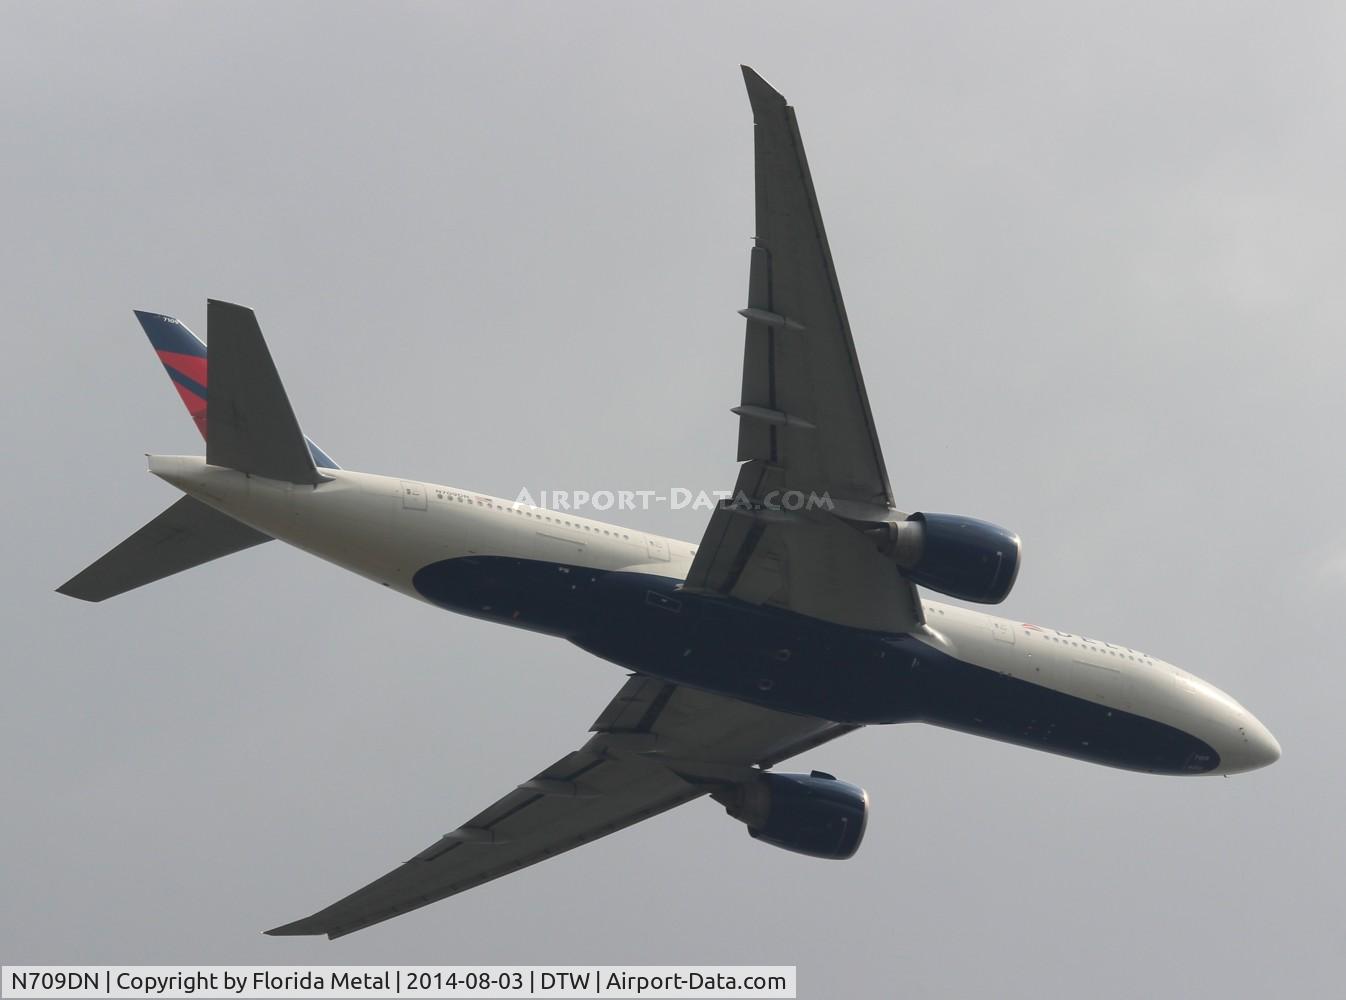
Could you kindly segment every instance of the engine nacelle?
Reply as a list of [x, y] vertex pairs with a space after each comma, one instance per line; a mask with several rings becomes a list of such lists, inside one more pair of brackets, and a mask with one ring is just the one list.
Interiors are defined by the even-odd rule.
[[822, 772], [814, 771], [809, 774], [764, 772], [754, 780], [714, 794], [731, 816], [745, 823], [752, 837], [794, 852], [829, 859], [847, 859], [855, 853], [863, 837], [867, 821], [868, 795], [863, 789]]
[[1020, 562], [1021, 543], [1016, 533], [991, 523], [960, 515], [915, 513], [904, 521], [882, 525], [880, 549], [893, 558], [905, 576], [915, 583], [952, 597], [984, 604], [999, 604], [1009, 595], [1015, 582]]

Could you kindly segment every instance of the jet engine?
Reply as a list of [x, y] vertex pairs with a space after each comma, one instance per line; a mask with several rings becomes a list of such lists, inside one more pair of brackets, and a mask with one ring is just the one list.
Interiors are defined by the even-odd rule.
[[1008, 596], [1014, 585], [1020, 562], [1020, 540], [1015, 533], [991, 523], [959, 515], [915, 513], [903, 521], [885, 523], [874, 529], [880, 549], [890, 556], [909, 580], [945, 595], [978, 603], [998, 604]]
[[729, 815], [744, 823], [752, 837], [784, 849], [816, 857], [845, 860], [856, 852], [864, 834], [867, 819], [868, 795], [863, 789], [818, 770], [807, 774], [764, 772], [752, 780], [715, 793], [714, 798], [724, 804]]

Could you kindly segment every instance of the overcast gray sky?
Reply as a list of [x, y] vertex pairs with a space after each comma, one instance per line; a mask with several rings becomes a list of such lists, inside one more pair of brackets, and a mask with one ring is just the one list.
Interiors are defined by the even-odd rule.
[[[1341, 460], [1346, 317], [1346, 13], [1340, 4], [1026, 4], [36, 5], [0, 6], [1, 298], [5, 309], [4, 694], [0, 701], [0, 961], [35, 963], [797, 963], [801, 996], [1325, 995], [1340, 987], [1346, 891], [1342, 748], [1346, 477]], [[433, 611], [275, 543], [94, 607], [51, 590], [173, 500], [170, 488], [144, 473], [143, 452], [199, 452], [202, 446], [130, 310], [169, 311], [202, 332], [208, 295], [254, 306], [305, 429], [345, 466], [486, 490], [730, 487], [752, 207], [751, 124], [738, 63], [757, 68], [796, 105], [896, 494], [905, 508], [961, 511], [1015, 527], [1026, 559], [1005, 614], [1140, 647], [1206, 677], [1254, 710], [1285, 746], [1274, 768], [1229, 779], [1164, 779], [1114, 771], [922, 726], [871, 728], [797, 760], [868, 787], [874, 803], [866, 843], [852, 862], [816, 862], [757, 844], [713, 802], [698, 802], [561, 858], [339, 941], [261, 937], [382, 874], [578, 743], [623, 674], [563, 643]], [[704, 512], [650, 510], [624, 523], [696, 540]]]

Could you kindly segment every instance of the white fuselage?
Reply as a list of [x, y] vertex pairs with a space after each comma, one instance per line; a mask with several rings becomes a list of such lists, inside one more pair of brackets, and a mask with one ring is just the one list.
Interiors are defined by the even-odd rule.
[[[324, 470], [331, 480], [315, 487], [284, 483], [205, 464], [203, 457], [150, 457], [150, 471], [181, 490], [264, 533], [421, 601], [426, 599], [412, 583], [417, 570], [430, 563], [472, 556], [507, 557], [684, 580], [697, 549], [687, 542], [464, 490], [344, 470]], [[1126, 647], [926, 599], [924, 628], [912, 634], [921, 642], [963, 662], [1193, 734], [1218, 751], [1220, 766], [1208, 773], [1231, 774], [1266, 765], [1279, 757], [1280, 747], [1270, 732], [1232, 697], [1174, 665]]]

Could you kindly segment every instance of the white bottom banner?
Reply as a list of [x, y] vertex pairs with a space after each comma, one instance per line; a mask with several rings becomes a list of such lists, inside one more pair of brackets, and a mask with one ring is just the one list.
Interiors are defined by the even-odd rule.
[[792, 998], [796, 997], [796, 966], [731, 966], [727, 967], [653, 966], [331, 966], [3, 966], [0, 995], [6, 998], [164, 998], [232, 997], [261, 1000], [288, 998], [502, 998], [667, 998], [690, 997], [721, 998], [769, 997]]

